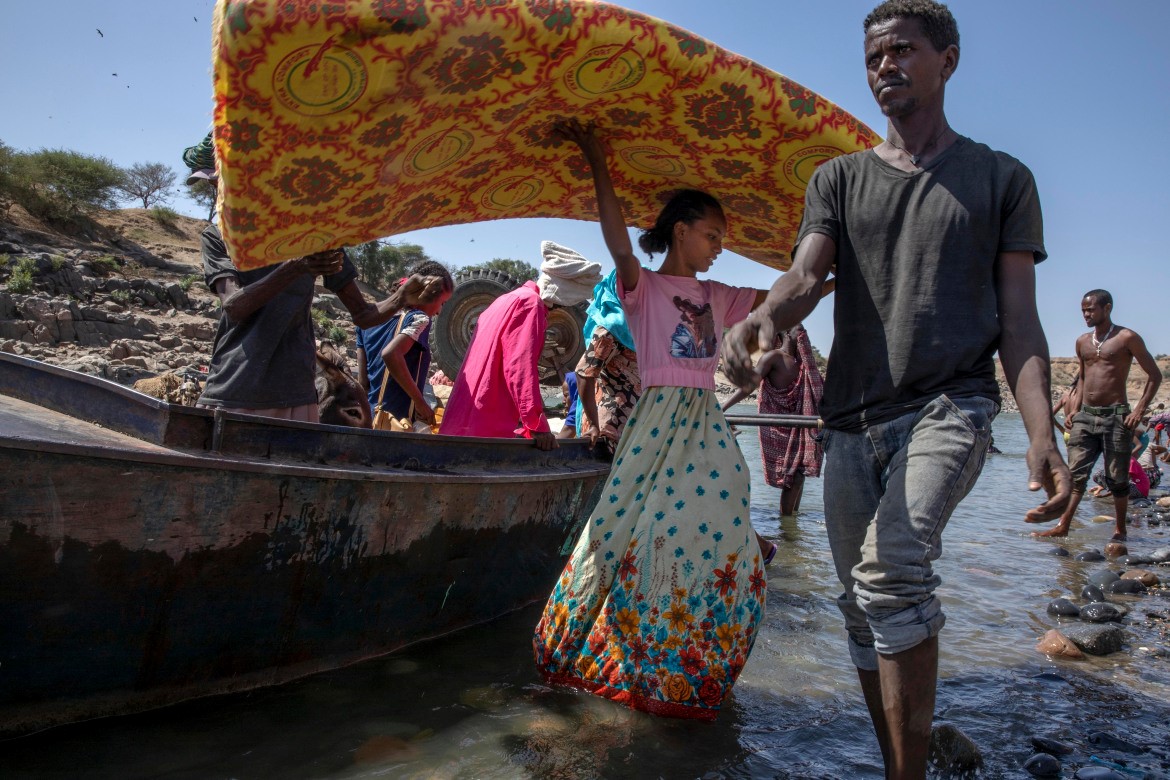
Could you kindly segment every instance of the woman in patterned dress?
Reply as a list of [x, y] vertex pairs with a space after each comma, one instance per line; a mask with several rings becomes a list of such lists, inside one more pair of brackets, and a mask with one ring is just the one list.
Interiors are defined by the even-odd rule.
[[658, 273], [641, 267], [633, 251], [602, 147], [591, 127], [572, 121], [557, 125], [557, 131], [580, 147], [594, 175], [602, 233], [618, 269], [618, 291], [635, 343], [643, 391], [619, 441], [609, 481], [549, 599], [533, 638], [537, 666], [550, 682], [574, 686], [640, 710], [673, 717], [714, 720], [748, 658], [764, 611], [766, 588], [764, 564], [750, 524], [750, 477], [716, 399], [714, 381], [720, 334], [762, 301], [765, 292], [696, 279], [720, 254], [727, 223], [718, 202], [708, 194], [688, 189], [675, 195], [638, 243], [647, 254], [667, 253]]

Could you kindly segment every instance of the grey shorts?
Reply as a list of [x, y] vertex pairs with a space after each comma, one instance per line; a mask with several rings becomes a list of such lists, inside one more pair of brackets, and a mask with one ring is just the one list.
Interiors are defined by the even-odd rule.
[[1093, 466], [1099, 456], [1103, 456], [1105, 485], [1113, 495], [1129, 495], [1129, 467], [1133, 445], [1133, 432], [1124, 425], [1125, 416], [1118, 414], [1099, 416], [1080, 411], [1073, 416], [1070, 435], [1067, 445], [1069, 470], [1072, 474], [1073, 488], [1078, 493], [1084, 493]]
[[941, 581], [931, 565], [941, 554], [941, 534], [958, 503], [968, 494], [982, 469], [998, 407], [992, 399], [973, 397], [954, 400], [942, 395], [920, 410], [857, 432], [829, 431], [825, 437], [824, 498], [827, 530], [838, 577], [845, 588], [837, 603], [845, 617], [851, 658], [858, 669], [877, 670], [877, 653], [892, 654], [904, 651], [937, 634], [946, 620], [934, 591]]

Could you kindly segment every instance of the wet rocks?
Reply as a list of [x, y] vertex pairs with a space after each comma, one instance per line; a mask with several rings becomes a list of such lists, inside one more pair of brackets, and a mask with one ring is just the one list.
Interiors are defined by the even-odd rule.
[[1047, 753], [1037, 753], [1026, 760], [1023, 765], [1025, 770], [1034, 777], [1059, 777], [1062, 767], [1061, 762], [1055, 757]]
[[1115, 572], [1108, 570], [1093, 573], [1088, 579], [1090, 583], [1102, 588], [1106, 587], [1107, 585], [1120, 579], [1120, 575]]
[[1118, 542], [1111, 542], [1106, 545], [1104, 551], [1105, 556], [1109, 558], [1115, 558], [1127, 555], [1128, 551], [1126, 544]]
[[1128, 566], [1144, 566], [1154, 563], [1153, 559], [1148, 556], [1130, 554], [1119, 559], [1119, 563]]
[[1089, 603], [1080, 608], [1080, 618], [1088, 622], [1093, 623], [1120, 622], [1125, 613], [1116, 605], [1104, 601]]
[[939, 724], [932, 728], [929, 751], [929, 759], [932, 765], [941, 770], [954, 770], [965, 771], [977, 769], [983, 765], [983, 757], [974, 742], [955, 726], [950, 724]]
[[1154, 572], [1144, 569], [1130, 569], [1123, 573], [1122, 579], [1127, 580], [1136, 580], [1140, 582], [1149, 589], [1160, 585], [1160, 579]]
[[1088, 602], [1100, 602], [1105, 600], [1104, 592], [1101, 587], [1093, 584], [1088, 584], [1083, 587], [1081, 591], [1081, 598]]
[[1124, 643], [1125, 633], [1120, 627], [1113, 625], [1075, 625], [1064, 628], [1064, 635], [1085, 653], [1098, 656], [1107, 655], [1121, 650]]
[[1094, 562], [1106, 560], [1104, 554], [1098, 550], [1092, 549], [1079, 553], [1074, 556], [1074, 560], [1084, 562]]
[[1047, 551], [1049, 555], [1060, 557], [1070, 557], [1070, 553], [1066, 548], [1059, 546], [1052, 546]]
[[1084, 653], [1070, 640], [1058, 630], [1050, 629], [1035, 647], [1037, 651], [1049, 656], [1058, 656], [1076, 660], [1084, 658]]
[[1105, 589], [1106, 593], [1111, 594], [1141, 595], [1146, 592], [1147, 588], [1140, 580], [1134, 579], [1119, 579], [1108, 584]]
[[1038, 751], [1056, 756], [1061, 756], [1070, 754], [1074, 752], [1074, 747], [1060, 740], [1051, 737], [1040, 735], [1033, 735], [1031, 738], [1031, 745]]
[[1147, 752], [1145, 748], [1123, 739], [1107, 732], [1094, 732], [1087, 737], [1088, 741], [1099, 749], [1117, 751], [1134, 754], [1139, 754]]
[[1170, 562], [1170, 546], [1155, 549], [1149, 556], [1152, 563], [1165, 563]]
[[1067, 598], [1057, 598], [1050, 602], [1047, 608], [1048, 614], [1060, 617], [1079, 617], [1080, 613], [1080, 608]]

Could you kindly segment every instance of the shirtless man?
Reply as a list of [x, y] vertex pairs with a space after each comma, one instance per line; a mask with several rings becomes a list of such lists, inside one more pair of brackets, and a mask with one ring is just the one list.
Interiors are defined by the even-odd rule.
[[[1081, 393], [1073, 393], [1067, 407], [1066, 424], [1070, 431], [1068, 442], [1069, 467], [1073, 477], [1073, 490], [1070, 502], [1054, 528], [1032, 535], [1043, 537], [1058, 537], [1067, 535], [1072, 519], [1083, 496], [1091, 470], [1098, 456], [1104, 456], [1105, 480], [1113, 496], [1116, 526], [1113, 541], [1123, 541], [1127, 537], [1126, 518], [1129, 496], [1129, 468], [1134, 430], [1141, 420], [1161, 381], [1160, 371], [1139, 334], [1111, 322], [1113, 302], [1110, 292], [1098, 289], [1086, 293], [1081, 304], [1083, 317], [1092, 330], [1078, 338], [1076, 348], [1082, 380]], [[1131, 365], [1135, 359], [1148, 376], [1143, 392], [1134, 408], [1129, 407], [1126, 388]], [[1029, 522], [1037, 522], [1029, 515]]]

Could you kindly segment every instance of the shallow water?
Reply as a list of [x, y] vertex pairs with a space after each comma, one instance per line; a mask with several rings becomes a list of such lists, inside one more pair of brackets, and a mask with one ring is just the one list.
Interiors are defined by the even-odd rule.
[[[539, 604], [488, 626], [339, 671], [249, 694], [209, 699], [139, 716], [91, 722], [0, 745], [0, 777], [219, 778], [780, 778], [880, 778], [880, 760], [844, 643], [841, 619], [833, 602], [838, 590], [824, 533], [820, 480], [809, 480], [798, 518], [778, 518], [779, 492], [761, 484], [756, 434], [749, 429], [739, 437], [753, 475], [753, 522], [759, 531], [780, 541], [780, 550], [770, 570], [767, 614], [756, 647], [730, 701], [715, 724], [679, 722], [630, 711], [586, 694], [546, 687], [532, 664], [531, 635]], [[1096, 753], [1154, 777], [1170, 776], [1170, 602], [1166, 590], [1143, 597], [1111, 597], [1130, 606], [1128, 645], [1122, 653], [1083, 661], [1051, 661], [1033, 650], [1038, 637], [1059, 622], [1044, 611], [1050, 599], [1063, 595], [1077, 601], [1085, 579], [1108, 563], [1081, 563], [1047, 554], [1054, 542], [1034, 540], [1020, 517], [1038, 499], [1026, 490], [1025, 435], [1018, 415], [1003, 415], [995, 422], [995, 441], [1004, 454], [990, 456], [979, 483], [950, 520], [940, 564], [948, 622], [942, 634], [937, 722], [953, 723], [978, 744], [986, 764], [976, 777], [1024, 777], [1030, 734], [1054, 734], [1078, 749], [1065, 763], [1066, 778], [1097, 751], [1087, 737], [1102, 730], [1153, 749], [1143, 754]], [[1091, 523], [1091, 517], [1112, 511], [1110, 503], [1085, 500], [1065, 546], [1071, 551], [1104, 547], [1112, 525]], [[1130, 529], [1129, 551], [1140, 554], [1170, 544], [1170, 528], [1142, 526]]]

